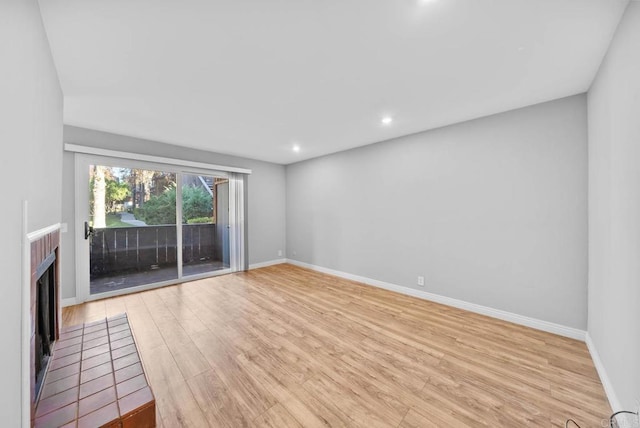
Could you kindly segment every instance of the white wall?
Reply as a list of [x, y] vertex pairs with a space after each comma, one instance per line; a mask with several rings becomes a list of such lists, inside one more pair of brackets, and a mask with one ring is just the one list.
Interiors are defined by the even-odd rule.
[[[289, 258], [327, 268], [421, 290], [584, 330], [587, 322], [587, 116], [585, 95], [579, 95], [294, 164], [287, 166], [287, 246]], [[416, 285], [418, 275], [426, 276], [426, 287]]]
[[588, 331], [599, 354], [613, 389], [609, 392], [614, 408], [617, 400], [626, 409], [636, 410], [640, 404], [640, 18], [640, 2], [631, 2], [620, 24], [606, 57], [588, 94], [589, 144], [589, 310]]
[[[253, 169], [248, 181], [248, 248], [250, 264], [270, 261], [283, 258], [277, 254], [279, 250], [285, 251], [285, 168], [281, 165], [198, 150], [152, 141], [70, 126], [64, 126], [64, 142], [88, 146], [215, 164]], [[64, 152], [63, 203], [63, 221], [69, 224], [69, 232], [64, 234], [63, 250], [68, 254], [75, 255], [74, 242], [74, 226], [75, 222], [74, 203], [74, 154]], [[74, 257], [70, 257], [62, 262], [62, 298], [75, 298], [75, 266], [71, 261]]]
[[26, 199], [29, 203], [28, 230], [32, 231], [60, 222], [61, 205], [62, 127], [62, 95], [41, 19], [38, 5], [35, 0], [3, 0], [0, 5], [0, 141], [3, 151], [0, 161], [0, 170], [3, 174], [2, 206], [0, 210], [3, 227], [0, 254], [2, 281], [0, 289], [0, 342], [4, 348], [0, 358], [2, 377], [0, 384], [0, 412], [4, 425], [14, 427], [20, 424], [21, 398], [21, 283], [22, 201]]

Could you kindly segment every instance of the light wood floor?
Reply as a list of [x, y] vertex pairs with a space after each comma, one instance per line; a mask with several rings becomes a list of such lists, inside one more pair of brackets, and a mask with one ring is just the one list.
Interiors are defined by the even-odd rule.
[[127, 311], [156, 400], [159, 426], [268, 427], [365, 427], [564, 426], [565, 418], [574, 418], [584, 427], [596, 427], [610, 412], [603, 389], [584, 343], [288, 265], [278, 265], [245, 273], [233, 274], [63, 309], [63, 324], [71, 325]]

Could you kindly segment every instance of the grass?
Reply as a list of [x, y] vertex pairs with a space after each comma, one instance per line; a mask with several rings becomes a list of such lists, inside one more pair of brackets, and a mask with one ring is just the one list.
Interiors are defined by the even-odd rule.
[[106, 214], [106, 226], [109, 228], [130, 227], [133, 225], [126, 223], [125, 223], [120, 220], [120, 216], [117, 214]]

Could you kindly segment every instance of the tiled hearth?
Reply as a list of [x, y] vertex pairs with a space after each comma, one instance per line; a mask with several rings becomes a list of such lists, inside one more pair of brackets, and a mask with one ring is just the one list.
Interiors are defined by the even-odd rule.
[[54, 352], [35, 413], [35, 427], [135, 427], [140, 428], [155, 427], [155, 399], [147, 381], [126, 314], [122, 314], [112, 318], [62, 329], [54, 348]]

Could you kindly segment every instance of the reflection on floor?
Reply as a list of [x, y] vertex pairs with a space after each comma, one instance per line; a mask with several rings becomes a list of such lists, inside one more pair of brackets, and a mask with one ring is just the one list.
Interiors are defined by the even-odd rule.
[[[178, 278], [177, 266], [159, 268], [142, 272], [134, 271], [102, 276], [97, 278], [92, 278], [90, 284], [90, 291], [91, 295], [115, 291], [138, 286], [166, 281]], [[183, 277], [201, 274], [229, 268], [228, 262], [227, 265], [221, 261], [210, 261], [203, 263], [184, 264], [183, 269]]]

